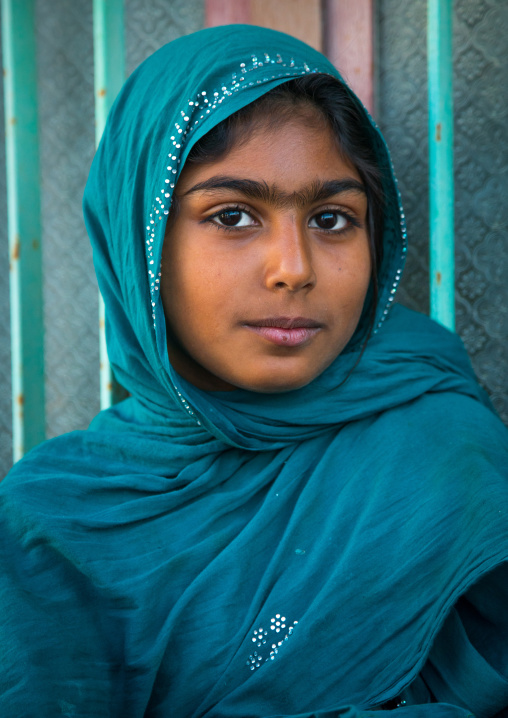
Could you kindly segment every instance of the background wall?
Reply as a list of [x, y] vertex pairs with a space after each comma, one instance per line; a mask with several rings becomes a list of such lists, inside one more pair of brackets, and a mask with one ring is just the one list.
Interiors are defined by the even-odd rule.
[[[466, 346], [477, 374], [504, 421], [508, 423], [508, 204], [508, 46], [508, 4], [503, 0], [456, 0], [454, 4], [454, 67], [456, 234], [456, 327]], [[407, 217], [409, 241], [408, 260], [399, 295], [399, 301], [428, 314], [428, 193], [426, 47], [426, 0], [378, 0], [378, 65], [379, 77], [378, 110], [379, 122], [391, 149]]]
[[[85, 428], [99, 409], [99, 362], [97, 316], [97, 287], [81, 211], [82, 194], [94, 150], [92, 0], [37, 0], [39, 93], [45, 320], [47, 436], [51, 437], [69, 430]], [[477, 372], [503, 418], [508, 424], [508, 202], [508, 144], [505, 139], [508, 122], [508, 4], [500, 0], [455, 0], [455, 56], [457, 280], [457, 328], [465, 343]], [[376, 14], [378, 94], [376, 115], [391, 147], [407, 214], [410, 243], [408, 263], [399, 299], [417, 310], [428, 311], [428, 195], [426, 63], [426, 0], [378, 0]], [[204, 23], [204, 0], [125, 0], [126, 67], [128, 73], [161, 45], [181, 35], [200, 29]], [[10, 353], [9, 346], [8, 271], [0, 271], [0, 477], [11, 465]], [[0, 216], [6, 217], [5, 174], [5, 147], [0, 142]], [[0, 223], [0, 265], [8, 268], [6, 221]], [[3, 111], [1, 107], [0, 124], [3, 135]]]
[[[4, 475], [12, 463], [11, 443], [12, 439], [11, 428], [11, 406], [10, 333], [9, 302], [9, 288], [7, 218], [5, 159], [5, 143], [0, 140], [0, 217], [5, 218], [0, 223], [0, 375], [0, 476]], [[0, 91], [0, 138], [4, 138], [5, 132], [3, 94]]]

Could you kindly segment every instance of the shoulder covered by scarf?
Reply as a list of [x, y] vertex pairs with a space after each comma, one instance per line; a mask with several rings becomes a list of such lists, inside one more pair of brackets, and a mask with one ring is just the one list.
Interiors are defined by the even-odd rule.
[[98, 415], [88, 431], [72, 433], [42, 444], [16, 465], [1, 485], [1, 593], [0, 712], [1, 716], [153, 718], [234, 718], [367, 716], [396, 706], [400, 718], [508, 715], [508, 435], [478, 386], [459, 338], [424, 317], [392, 304], [405, 253], [405, 230], [387, 150], [373, 122], [369, 127], [385, 177], [387, 203], [376, 330], [357, 364], [365, 318], [344, 353], [317, 379], [305, 388], [281, 395], [262, 395], [244, 391], [205, 393], [183, 381], [168, 364], [164, 318], [157, 288], [165, 222], [175, 182], [192, 145], [221, 120], [282, 82], [314, 71], [341, 77], [323, 56], [290, 36], [255, 27], [232, 26], [202, 31], [164, 46], [133, 73], [115, 103], [90, 173], [83, 204], [100, 288], [106, 304], [108, 349], [115, 374], [132, 398]]

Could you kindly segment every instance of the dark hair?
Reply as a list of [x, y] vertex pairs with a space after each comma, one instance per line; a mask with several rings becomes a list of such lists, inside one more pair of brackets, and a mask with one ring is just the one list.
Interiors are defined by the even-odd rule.
[[283, 122], [295, 117], [295, 113], [311, 110], [318, 110], [330, 127], [336, 139], [338, 149], [342, 156], [355, 166], [365, 187], [368, 205], [367, 220], [372, 269], [370, 308], [371, 318], [368, 336], [373, 325], [378, 296], [378, 269], [382, 260], [383, 219], [384, 213], [383, 172], [376, 153], [375, 134], [359, 102], [345, 85], [332, 76], [324, 74], [311, 74], [280, 84], [255, 101], [232, 114], [203, 136], [191, 149], [185, 164], [203, 164], [216, 161], [225, 156], [235, 144], [246, 141], [250, 135], [250, 130], [261, 121], [266, 126], [278, 126]]

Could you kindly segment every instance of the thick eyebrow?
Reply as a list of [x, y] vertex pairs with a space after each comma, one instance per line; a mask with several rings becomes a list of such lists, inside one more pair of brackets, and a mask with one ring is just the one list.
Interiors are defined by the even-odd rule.
[[286, 208], [290, 206], [304, 207], [312, 203], [326, 200], [333, 196], [348, 192], [358, 193], [366, 195], [366, 189], [361, 182], [353, 178], [347, 177], [339, 180], [315, 181], [308, 186], [293, 193], [287, 193], [281, 190], [275, 185], [269, 185], [265, 182], [218, 175], [210, 178], [193, 186], [183, 194], [183, 198], [194, 192], [208, 192], [233, 191], [238, 192], [248, 198], [259, 200], [271, 204], [278, 208]]

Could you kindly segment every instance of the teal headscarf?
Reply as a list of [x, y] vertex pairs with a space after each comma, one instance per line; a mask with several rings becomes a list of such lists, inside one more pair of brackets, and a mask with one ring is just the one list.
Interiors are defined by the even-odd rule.
[[478, 386], [459, 338], [424, 317], [392, 304], [406, 252], [404, 220], [386, 146], [365, 110], [363, 116], [385, 174], [386, 211], [375, 330], [360, 358], [362, 325], [343, 354], [309, 386], [287, 394], [263, 395], [245, 391], [206, 393], [177, 376], [167, 358], [165, 322], [158, 289], [165, 222], [179, 173], [193, 144], [219, 122], [284, 81], [315, 72], [341, 77], [322, 55], [290, 36], [248, 25], [209, 29], [165, 45], [131, 75], [113, 107], [85, 191], [84, 208], [100, 288], [106, 304], [108, 351], [116, 376], [132, 397], [97, 416], [88, 431], [68, 434], [41, 445], [15, 466], [0, 488], [2, 511], [0, 714], [14, 716], [265, 718], [279, 716], [365, 716], [395, 700], [405, 700], [399, 716], [491, 717], [508, 706], [507, 654], [508, 538], [507, 433]]

